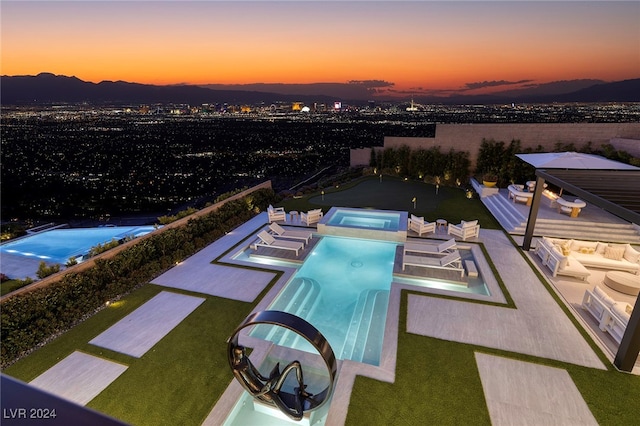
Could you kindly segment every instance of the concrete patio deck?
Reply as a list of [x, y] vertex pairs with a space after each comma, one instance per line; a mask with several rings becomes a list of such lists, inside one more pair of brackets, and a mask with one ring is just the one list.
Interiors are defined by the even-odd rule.
[[[448, 293], [441, 290], [392, 283], [382, 359], [379, 367], [348, 361], [342, 362], [327, 424], [344, 424], [348, 410], [350, 394], [356, 375], [362, 374], [390, 382], [395, 378], [399, 307], [402, 289], [410, 289], [422, 293], [408, 295], [407, 332], [504, 350], [504, 358], [477, 354], [476, 358], [491, 419], [493, 424], [511, 424], [516, 417], [524, 424], [590, 424], [596, 422], [565, 370], [507, 359], [510, 353], [522, 353], [598, 369], [606, 368], [576, 328], [539, 280], [520, 252], [502, 231], [481, 230], [480, 238], [517, 307], [490, 306], [466, 301], [462, 293], [454, 300], [437, 296]], [[247, 261], [233, 261], [232, 255], [243, 248], [266, 222], [266, 212], [251, 220], [153, 281], [157, 285], [186, 289], [198, 293], [248, 301], [253, 300], [274, 279], [275, 273], [235, 267], [229, 264], [248, 265]], [[208, 417], [204, 424], [221, 424], [243, 389], [234, 380]], [[283, 273], [262, 301], [258, 303], [256, 310], [263, 310], [296, 269], [284, 266], [267, 266]], [[251, 354], [256, 364], [267, 353], [258, 348]], [[549, 404], [549, 391], [556, 386], [566, 391], [553, 393], [554, 404]], [[529, 384], [529, 391], [519, 399], [513, 396], [522, 393], [522, 381]], [[226, 252], [221, 259], [226, 265], [210, 263]], [[579, 295], [578, 288], [565, 293]], [[57, 371], [54, 366], [49, 372], [54, 378]]]

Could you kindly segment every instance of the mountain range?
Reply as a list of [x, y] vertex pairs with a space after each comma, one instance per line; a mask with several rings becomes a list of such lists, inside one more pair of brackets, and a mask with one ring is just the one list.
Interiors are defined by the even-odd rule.
[[507, 103], [598, 102], [640, 102], [640, 78], [613, 82], [605, 82], [598, 80], [578, 80], [555, 82], [537, 85], [528, 88], [498, 92], [488, 95], [476, 95], [454, 94], [447, 96], [412, 96], [407, 94], [404, 98], [377, 95], [365, 82], [297, 84], [210, 85], [205, 86], [189, 85], [154, 85], [117, 81], [87, 82], [75, 77], [43, 73], [33, 76], [0, 76], [0, 99], [3, 105], [45, 104], [58, 103], [127, 104], [145, 104], [166, 103], [200, 105], [205, 103], [214, 104], [269, 104], [281, 102], [325, 103], [331, 105], [336, 101], [356, 105], [363, 104], [372, 99], [378, 101], [408, 101], [412, 98], [419, 104], [500, 104]]

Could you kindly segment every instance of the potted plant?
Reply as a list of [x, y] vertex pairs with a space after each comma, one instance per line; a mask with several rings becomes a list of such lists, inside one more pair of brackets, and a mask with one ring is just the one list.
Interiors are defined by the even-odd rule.
[[497, 184], [498, 178], [497, 174], [493, 172], [487, 172], [483, 175], [482, 179], [483, 181], [483, 185], [487, 187], [493, 187]]

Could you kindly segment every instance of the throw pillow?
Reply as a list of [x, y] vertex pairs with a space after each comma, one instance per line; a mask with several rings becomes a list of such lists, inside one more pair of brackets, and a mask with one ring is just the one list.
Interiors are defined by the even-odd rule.
[[605, 249], [608, 245], [605, 243], [598, 242], [596, 250], [596, 253], [602, 255], [604, 254], [604, 251]]
[[477, 225], [478, 221], [476, 220], [472, 221], [461, 221], [462, 225], [462, 228], [473, 227]]
[[629, 262], [636, 263], [640, 263], [640, 252], [636, 251], [630, 244], [627, 244], [623, 255], [624, 259], [628, 260]]
[[624, 247], [606, 247], [604, 253], [604, 257], [608, 259], [614, 260], [618, 260], [618, 261], [622, 259], [624, 252]]
[[594, 248], [594, 250], [597, 246], [598, 242], [596, 242], [584, 241], [574, 240], [571, 246], [571, 249], [575, 251], [579, 251], [582, 247], [590, 248]]

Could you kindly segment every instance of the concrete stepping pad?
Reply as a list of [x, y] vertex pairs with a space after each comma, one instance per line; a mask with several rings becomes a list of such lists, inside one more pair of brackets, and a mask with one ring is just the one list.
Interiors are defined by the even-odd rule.
[[139, 358], [158, 342], [201, 304], [206, 299], [163, 291], [151, 299], [89, 342], [94, 345]]
[[128, 366], [76, 351], [55, 365], [29, 383], [39, 389], [84, 406], [99, 394], [126, 370]]

